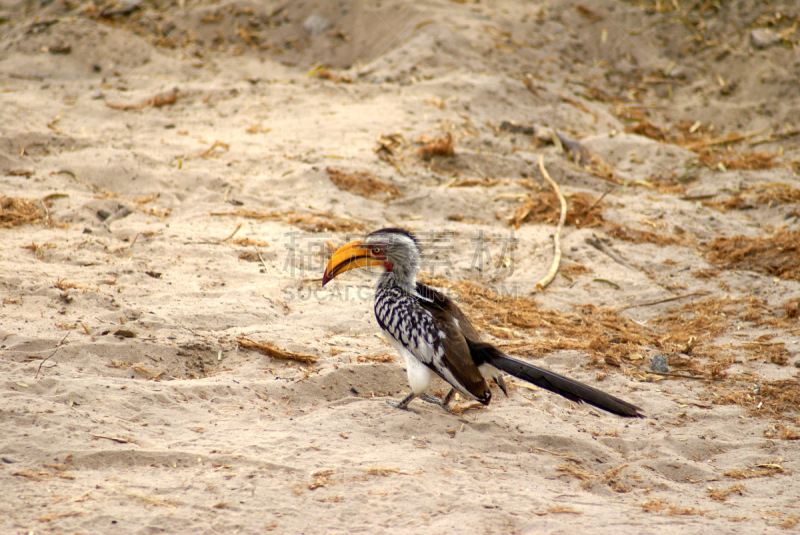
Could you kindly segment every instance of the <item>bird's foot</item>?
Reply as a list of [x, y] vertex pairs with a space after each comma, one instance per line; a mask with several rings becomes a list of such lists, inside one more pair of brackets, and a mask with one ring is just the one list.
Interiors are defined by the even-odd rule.
[[386, 403], [391, 406], [402, 410], [410, 410], [408, 409], [408, 405], [406, 402], [405, 405], [402, 401], [400, 402], [394, 402], [390, 400], [387, 400]]
[[421, 399], [429, 403], [435, 404], [443, 408], [447, 412], [449, 413], [451, 409], [450, 408], [449, 403], [452, 396], [452, 391], [444, 398], [440, 398], [426, 393], [421, 396]]
[[416, 396], [412, 391], [411, 393], [404, 398], [404, 399], [399, 402], [394, 402], [390, 400], [385, 401], [391, 406], [400, 409], [404, 410], [408, 410], [408, 405]]
[[441, 406], [444, 402], [443, 399], [433, 395], [425, 393], [421, 396], [420, 396], [422, 400], [427, 402], [429, 403], [436, 404]]

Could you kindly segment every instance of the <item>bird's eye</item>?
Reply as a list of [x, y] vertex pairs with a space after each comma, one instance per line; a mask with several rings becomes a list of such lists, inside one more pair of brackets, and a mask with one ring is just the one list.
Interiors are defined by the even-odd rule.
[[375, 254], [380, 254], [381, 252], [381, 247], [377, 246], [375, 246], [372, 251]]

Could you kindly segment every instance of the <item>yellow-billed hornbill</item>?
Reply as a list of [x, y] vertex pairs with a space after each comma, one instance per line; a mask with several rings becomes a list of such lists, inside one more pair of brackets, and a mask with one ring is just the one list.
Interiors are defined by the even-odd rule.
[[[455, 390], [486, 405], [491, 401], [491, 393], [487, 380], [493, 378], [505, 393], [506, 389], [501, 371], [555, 393], [575, 402], [585, 402], [612, 413], [626, 417], [642, 417], [640, 408], [621, 399], [574, 380], [510, 357], [489, 343], [482, 342], [478, 333], [460, 309], [446, 296], [416, 281], [421, 263], [420, 249], [413, 235], [403, 229], [387, 228], [370, 233], [365, 239], [352, 242], [336, 251], [327, 265], [322, 282], [323, 286], [339, 274], [352, 269], [373, 266], [383, 267], [384, 271], [377, 283], [374, 297], [376, 317], [385, 337], [404, 359], [412, 392], [398, 403], [388, 402], [393, 406], [404, 409], [417, 396], [448, 409], [448, 404]], [[426, 394], [434, 372], [453, 387], [443, 400]]]

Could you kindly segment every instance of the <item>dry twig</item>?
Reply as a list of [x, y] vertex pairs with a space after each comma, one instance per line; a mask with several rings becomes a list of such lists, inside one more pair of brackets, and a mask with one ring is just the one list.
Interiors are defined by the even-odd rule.
[[57, 345], [53, 351], [49, 356], [42, 360], [37, 370], [37, 372], [34, 378], [38, 378], [38, 375], [41, 370], [42, 366], [46, 360], [50, 359], [51, 357], [55, 355], [55, 354], [62, 345], [68, 336], [69, 336], [70, 332], [68, 332], [61, 340]]
[[177, 101], [179, 92], [177, 88], [173, 88], [173, 90], [168, 92], [160, 93], [145, 101], [135, 104], [125, 104], [106, 102], [106, 106], [111, 108], [125, 111], [126, 110], [144, 109], [150, 107], [157, 108], [173, 104]]
[[545, 155], [541, 154], [538, 162], [539, 168], [543, 176], [553, 188], [560, 201], [561, 210], [558, 225], [554, 237], [554, 257], [549, 271], [546, 276], [536, 283], [535, 291], [541, 291], [554, 279], [559, 267], [561, 256], [560, 235], [566, 219], [567, 209], [566, 201], [560, 190], [556, 182], [552, 180], [544, 165], [543, 157]]
[[319, 358], [313, 355], [282, 350], [267, 342], [258, 342], [245, 338], [240, 338], [236, 341], [241, 347], [249, 349], [256, 349], [273, 358], [298, 361], [307, 364], [314, 364]]
[[632, 270], [636, 270], [636, 268], [629, 263], [598, 238], [598, 237], [594, 235], [590, 238], [586, 238], [586, 243], [594, 247], [601, 252], [605, 253], [616, 262]]
[[222, 242], [226, 242], [230, 240], [236, 235], [243, 225], [243, 223], [239, 223], [233, 232], [227, 237], [222, 240]]

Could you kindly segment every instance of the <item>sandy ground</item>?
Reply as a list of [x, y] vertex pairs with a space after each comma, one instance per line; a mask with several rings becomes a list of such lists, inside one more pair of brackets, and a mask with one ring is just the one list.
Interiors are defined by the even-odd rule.
[[[800, 524], [799, 342], [800, 252], [798, 7], [795, 2], [666, 2], [634, 1], [452, 2], [448, 1], [316, 2], [41, 2], [6, 0], [0, 10], [0, 298], [0, 428], [0, 532], [18, 533], [784, 533]], [[388, 225], [417, 230], [426, 246], [426, 279], [458, 300], [490, 339], [514, 354], [611, 392], [641, 406], [649, 418], [627, 421], [515, 383], [507, 399], [497, 392], [491, 407], [449, 414], [416, 400], [406, 413], [384, 403], [408, 392], [403, 365], [377, 333], [370, 302], [372, 275], [350, 272], [322, 290], [318, 281], [330, 251], [352, 237]], [[545, 292], [531, 293], [551, 262], [558, 203], [536, 167], [540, 155], [570, 203], [560, 272]], [[552, 143], [554, 131], [583, 147], [571, 155]], [[263, 342], [307, 362], [276, 358], [257, 348]], [[657, 355], [667, 357], [669, 375], [651, 373]]]

